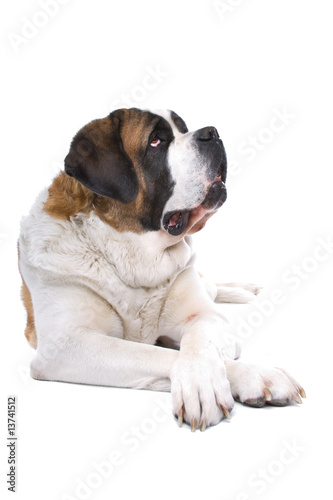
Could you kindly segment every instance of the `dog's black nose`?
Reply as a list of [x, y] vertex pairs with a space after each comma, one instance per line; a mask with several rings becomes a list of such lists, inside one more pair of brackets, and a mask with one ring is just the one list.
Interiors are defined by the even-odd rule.
[[200, 141], [205, 141], [205, 142], [219, 139], [219, 135], [215, 127], [206, 127], [201, 129], [196, 132], [196, 136], [195, 138]]

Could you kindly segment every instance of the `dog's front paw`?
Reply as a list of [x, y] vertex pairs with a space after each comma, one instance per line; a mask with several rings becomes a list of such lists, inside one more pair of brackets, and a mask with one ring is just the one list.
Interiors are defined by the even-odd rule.
[[216, 424], [225, 416], [230, 419], [230, 412], [235, 404], [231, 393], [229, 381], [226, 376], [226, 371], [224, 363], [218, 355], [190, 356], [181, 353], [178, 359], [173, 365], [171, 373], [171, 388], [173, 408], [174, 413], [178, 418], [178, 424], [182, 427], [183, 420], [191, 425], [191, 430], [194, 431], [198, 428], [203, 432], [207, 426]]
[[293, 400], [298, 403], [302, 403], [301, 397], [306, 398], [304, 389], [285, 370], [277, 368], [270, 369], [256, 366], [240, 362], [228, 362], [227, 371], [233, 396], [236, 400], [248, 405], [256, 407], [262, 407], [267, 403], [272, 405], [281, 406], [289, 405]]

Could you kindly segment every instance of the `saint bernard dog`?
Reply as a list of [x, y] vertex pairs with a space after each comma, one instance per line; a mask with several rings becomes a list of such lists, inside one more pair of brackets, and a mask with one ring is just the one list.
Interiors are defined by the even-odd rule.
[[74, 138], [65, 161], [65, 168], [38, 197], [28, 216], [23, 217], [18, 245], [20, 272], [23, 280], [22, 297], [27, 313], [26, 337], [36, 353], [31, 363], [31, 374], [34, 379], [162, 391], [171, 391], [173, 410], [180, 426], [185, 420], [193, 431], [217, 424], [224, 416], [229, 418], [235, 400], [252, 406], [285, 405], [306, 396], [303, 389], [285, 370], [263, 368], [237, 361], [239, 350], [237, 346], [226, 345], [223, 334], [226, 324], [217, 302], [247, 302], [257, 291], [256, 286], [231, 284], [219, 285], [209, 284], [196, 270], [191, 238], [225, 202], [227, 161], [223, 144], [216, 129], [212, 125], [190, 133], [184, 121], [173, 111], [151, 112], [133, 108], [116, 110], [105, 118], [95, 120], [83, 127]]

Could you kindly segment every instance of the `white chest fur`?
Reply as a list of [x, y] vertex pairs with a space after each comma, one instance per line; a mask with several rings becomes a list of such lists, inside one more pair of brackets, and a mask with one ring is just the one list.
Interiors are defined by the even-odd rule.
[[29, 287], [33, 288], [35, 281], [59, 285], [73, 284], [84, 286], [108, 302], [122, 320], [124, 338], [150, 343], [157, 335], [160, 312], [169, 289], [176, 278], [194, 259], [190, 239], [187, 238], [170, 247], [166, 247], [164, 234], [160, 231], [137, 234], [127, 232], [121, 233], [102, 221], [93, 212], [89, 216], [80, 214], [68, 221], [59, 220], [50, 216], [42, 209], [47, 197], [46, 190], [38, 198], [29, 215], [21, 221], [20, 251], [21, 269]]

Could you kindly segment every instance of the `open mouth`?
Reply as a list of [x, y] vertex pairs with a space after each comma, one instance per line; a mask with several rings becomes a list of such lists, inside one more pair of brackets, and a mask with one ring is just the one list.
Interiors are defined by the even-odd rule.
[[182, 234], [188, 227], [190, 217], [191, 217], [191, 221], [199, 216], [204, 216], [204, 214], [213, 210], [217, 210], [226, 201], [226, 191], [224, 182], [225, 178], [224, 173], [223, 164], [222, 164], [216, 174], [214, 179], [211, 181], [210, 186], [203, 201], [198, 206], [194, 207], [190, 210], [179, 210], [166, 213], [163, 219], [163, 227], [170, 235], [177, 236]]

